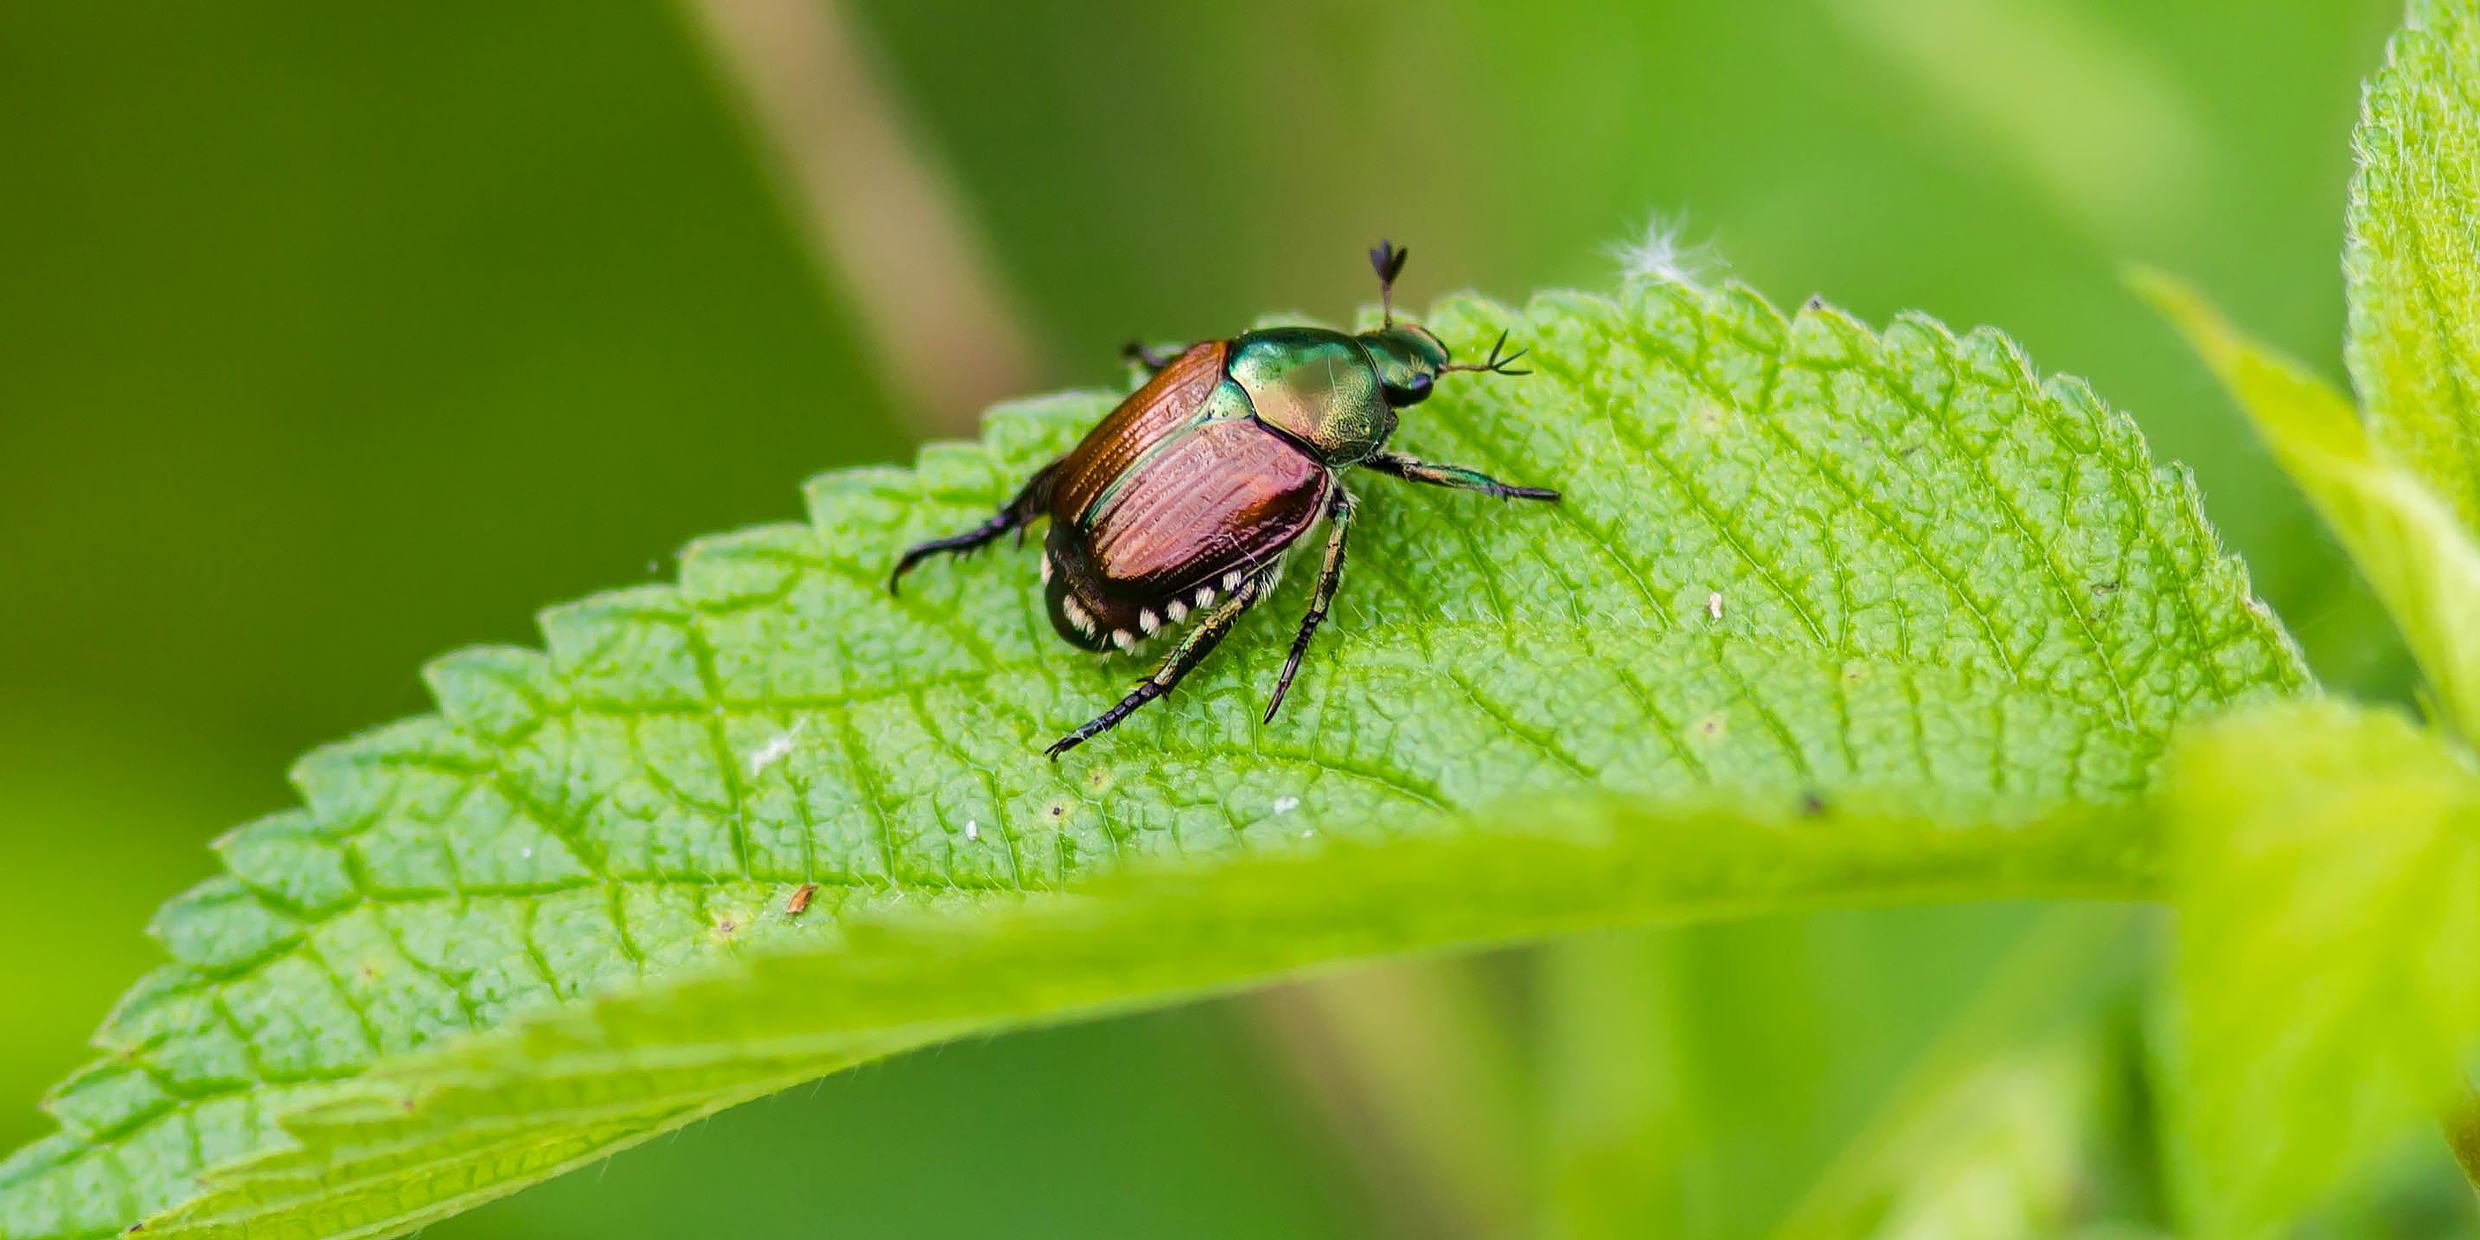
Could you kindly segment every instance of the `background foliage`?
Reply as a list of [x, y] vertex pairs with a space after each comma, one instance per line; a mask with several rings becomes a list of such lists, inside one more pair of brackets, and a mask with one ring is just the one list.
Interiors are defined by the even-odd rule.
[[[408, 667], [468, 640], [526, 640], [539, 603], [655, 573], [683, 533], [791, 515], [791, 483], [817, 468], [897, 457], [910, 425], [856, 332], [849, 291], [816, 283], [685, 17], [655, 4], [116, 10], [0, 9], [0, 155], [40, 192], [5, 197], [0, 554], [15, 569], [0, 632], [0, 819], [14, 864], [0, 878], [0, 939], [32, 1005], [0, 1029], [0, 1095], [27, 1099], [62, 1073], [118, 988], [157, 957], [136, 931], [159, 900], [209, 872], [203, 837], [289, 799], [273, 776], [305, 745], [423, 705]], [[1785, 304], [1818, 289], [1873, 323], [1904, 307], [2008, 328], [2046, 369], [2082, 373], [2197, 473], [2213, 514], [2329, 683], [2377, 697], [2401, 692], [2403, 661], [2372, 606], [2195, 364], [2114, 282], [2128, 255], [2189, 272], [2274, 342], [2339, 376], [2337, 238], [2357, 85], [2398, 13], [2388, 4], [1834, 3], [1567, 7], [1517, 18], [1486, 5], [1275, 5], [1178, 20], [1136, 6], [856, 5], [919, 137], [947, 163], [1055, 382], [1100, 383], [1120, 338], [1211, 333], [1283, 304], [1333, 315], [1364, 295], [1355, 249], [1382, 230], [1417, 243], [1416, 291], [1612, 282], [1600, 246], [1658, 209], [1688, 208], [1745, 277]], [[1904, 1217], [1905, 1195], [1987, 1184], [1989, 1163], [1889, 1181], [1887, 1148], [1917, 1167], [1994, 1143], [1917, 1135], [2001, 1124], [2000, 1170], [2025, 1218], [2058, 1201], [2066, 1150], [2102, 1145], [2135, 1060], [2125, 965], [2148, 932], [2116, 910], [1959, 908], [1823, 916], [1606, 940], [1479, 969], [1476, 1031], [1511, 1056], [1527, 1177], [1572, 1183], [1576, 1228], [1658, 1212], [1708, 1236]], [[627, 1174], [551, 1186], [447, 1226], [474, 1234], [661, 1234], [738, 1210], [752, 1227], [831, 1234], [1190, 1228], [1349, 1233], [1388, 1221], [1388, 1172], [1287, 1084], [1298, 1072], [1259, 1013], [1218, 1006], [955, 1047], [835, 1079], [627, 1157]], [[2418, 1232], [2465, 1225], [2424, 1148], [2342, 1216]], [[1651, 1154], [1675, 1171], [1621, 1191], [1596, 1162]], [[25, 1108], [0, 1120], [11, 1145], [43, 1122]], [[2111, 1192], [2158, 1194], [2132, 1169]]]

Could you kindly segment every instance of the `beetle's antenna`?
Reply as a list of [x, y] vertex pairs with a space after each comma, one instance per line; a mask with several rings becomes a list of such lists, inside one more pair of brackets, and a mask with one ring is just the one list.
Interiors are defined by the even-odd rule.
[[1368, 251], [1372, 266], [1381, 282], [1383, 326], [1392, 327], [1391, 293], [1392, 286], [1402, 271], [1408, 259], [1408, 248], [1397, 248], [1390, 241], [1382, 239], [1380, 246]]
[[1478, 363], [1451, 364], [1440, 368], [1441, 373], [1458, 372], [1487, 372], [1513, 376], [1527, 375], [1533, 373], [1530, 368], [1513, 368], [1512, 364], [1526, 354], [1530, 350], [1521, 348], [1512, 353], [1503, 353], [1508, 340], [1508, 331], [1502, 330], [1487, 359]]

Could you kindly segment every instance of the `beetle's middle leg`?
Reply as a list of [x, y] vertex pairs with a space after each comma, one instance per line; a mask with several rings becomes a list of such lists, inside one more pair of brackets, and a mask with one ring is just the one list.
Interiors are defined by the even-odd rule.
[[1012, 530], [1019, 531], [1041, 516], [1049, 506], [1052, 487], [1062, 462], [1056, 459], [1032, 476], [1014, 498], [995, 515], [972, 529], [959, 534], [918, 544], [905, 552], [892, 571], [888, 581], [890, 594], [898, 593], [900, 579], [922, 560], [942, 552], [962, 553], [983, 546]]
[[1364, 466], [1411, 481], [1450, 488], [1477, 491], [1503, 500], [1517, 498], [1557, 502], [1561, 496], [1554, 490], [1510, 485], [1473, 470], [1462, 467], [1425, 462], [1397, 453], [1380, 451], [1361, 462]]
[[1272, 565], [1247, 579], [1221, 602], [1203, 613], [1155, 672], [1112, 708], [1051, 745], [1046, 752], [1052, 760], [1094, 736], [1115, 727], [1132, 712], [1168, 692], [1221, 642], [1247, 609], [1270, 592], [1275, 573]]
[[1323, 564], [1310, 607], [1303, 619], [1261, 722], [1271, 722], [1287, 691], [1315, 631], [1328, 614], [1328, 608], [1339, 584], [1349, 530], [1355, 513], [1355, 501], [1347, 490], [1338, 485], [1335, 489], [1326, 514], [1330, 528]]

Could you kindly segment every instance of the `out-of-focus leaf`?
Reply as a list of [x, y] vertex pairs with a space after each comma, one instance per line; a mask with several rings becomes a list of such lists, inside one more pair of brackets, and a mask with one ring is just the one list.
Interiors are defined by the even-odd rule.
[[2268, 708], [2206, 727], [2176, 748], [2163, 796], [2181, 918], [2178, 983], [2184, 1017], [2175, 1058], [2190, 1205], [2204, 1237], [2254, 1237], [2309, 1205], [2431, 1117], [2456, 1085], [2462, 1054], [2480, 1040], [2480, 783], [2465, 758], [2401, 716], [2318, 702]]

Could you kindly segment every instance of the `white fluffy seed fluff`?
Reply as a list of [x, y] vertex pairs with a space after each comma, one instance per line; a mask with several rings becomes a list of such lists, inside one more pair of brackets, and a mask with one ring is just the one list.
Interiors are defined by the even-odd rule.
[[1652, 216], [1640, 239], [1615, 245], [1609, 251], [1620, 265], [1622, 281], [1631, 284], [1651, 281], [1704, 285], [1717, 270], [1728, 270], [1711, 239], [1690, 243], [1684, 239], [1689, 227], [1685, 211]]

